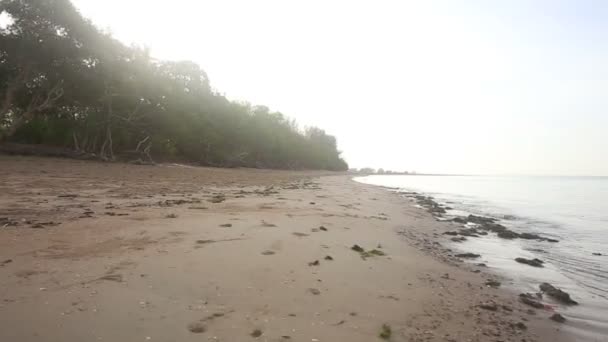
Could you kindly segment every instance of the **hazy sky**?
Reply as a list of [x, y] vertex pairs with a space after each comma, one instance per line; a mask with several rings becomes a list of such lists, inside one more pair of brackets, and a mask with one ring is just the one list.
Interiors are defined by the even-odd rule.
[[398, 170], [450, 173], [608, 175], [608, 1], [555, 0], [439, 1], [285, 1], [219, 0], [215, 1], [95, 0], [72, 0], [83, 14], [124, 42], [148, 46], [156, 58], [195, 60], [209, 74], [213, 87], [234, 99], [265, 105], [297, 119], [301, 125], [318, 125], [337, 137], [340, 149], [352, 167], [372, 166]]

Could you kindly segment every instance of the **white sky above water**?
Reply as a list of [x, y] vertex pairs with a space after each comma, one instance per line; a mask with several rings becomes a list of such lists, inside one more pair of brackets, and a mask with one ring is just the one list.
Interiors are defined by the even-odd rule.
[[176, 60], [187, 59], [198, 62], [210, 76], [212, 86], [232, 99], [265, 105], [297, 119], [301, 125], [316, 125], [337, 136], [340, 149], [351, 167], [370, 167], [436, 173], [608, 175], [608, 1], [511, 0], [493, 1], [438, 0], [434, 1], [257, 1], [237, 0], [207, 1], [103, 0], [73, 0], [83, 15], [124, 42], [148, 46], [155, 58]]

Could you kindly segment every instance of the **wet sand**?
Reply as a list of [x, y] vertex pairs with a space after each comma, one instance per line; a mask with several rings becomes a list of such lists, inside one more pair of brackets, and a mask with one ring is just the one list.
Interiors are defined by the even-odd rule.
[[442, 233], [455, 228], [451, 223], [437, 222], [429, 212], [413, 207], [409, 201], [379, 187], [356, 183], [347, 176], [310, 172], [195, 168], [171, 165], [145, 166], [100, 163], [44, 158], [0, 157], [0, 290], [0, 341], [381, 341], [380, 333], [391, 341], [568, 341], [568, 335], [558, 323], [549, 320], [550, 312], [533, 309], [520, 303], [516, 294], [487, 284], [488, 280], [503, 281], [486, 270], [454, 257]]

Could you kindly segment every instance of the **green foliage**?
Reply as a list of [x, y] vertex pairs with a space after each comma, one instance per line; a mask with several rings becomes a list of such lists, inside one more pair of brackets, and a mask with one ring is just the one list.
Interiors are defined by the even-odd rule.
[[379, 334], [379, 336], [381, 339], [388, 340], [391, 338], [392, 334], [392, 330], [390, 326], [386, 324], [383, 324], [381, 330]]
[[207, 74], [195, 63], [187, 61], [170, 62], [153, 60], [146, 49], [125, 46], [97, 29], [81, 16], [69, 0], [5, 0], [0, 3], [0, 13], [7, 13], [12, 24], [0, 29], [0, 139], [20, 142], [69, 147], [107, 159], [136, 154], [167, 160], [180, 160], [215, 166], [236, 167], [240, 166], [273, 168], [347, 170], [348, 166], [340, 156], [334, 137], [315, 127], [301, 131], [294, 121], [265, 107], [233, 102], [212, 90]]

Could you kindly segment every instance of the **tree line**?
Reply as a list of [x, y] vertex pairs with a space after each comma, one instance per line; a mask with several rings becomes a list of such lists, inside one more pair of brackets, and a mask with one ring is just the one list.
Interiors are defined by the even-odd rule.
[[1, 0], [0, 8], [0, 141], [66, 147], [107, 160], [134, 158], [187, 161], [212, 166], [344, 170], [349, 168], [338, 152], [335, 138], [316, 126], [301, 131], [295, 121], [266, 107], [231, 101], [213, 89], [205, 72], [195, 63], [188, 61], [161, 61], [153, 59], [146, 48], [125, 45], [99, 29], [81, 15], [69, 0]]

